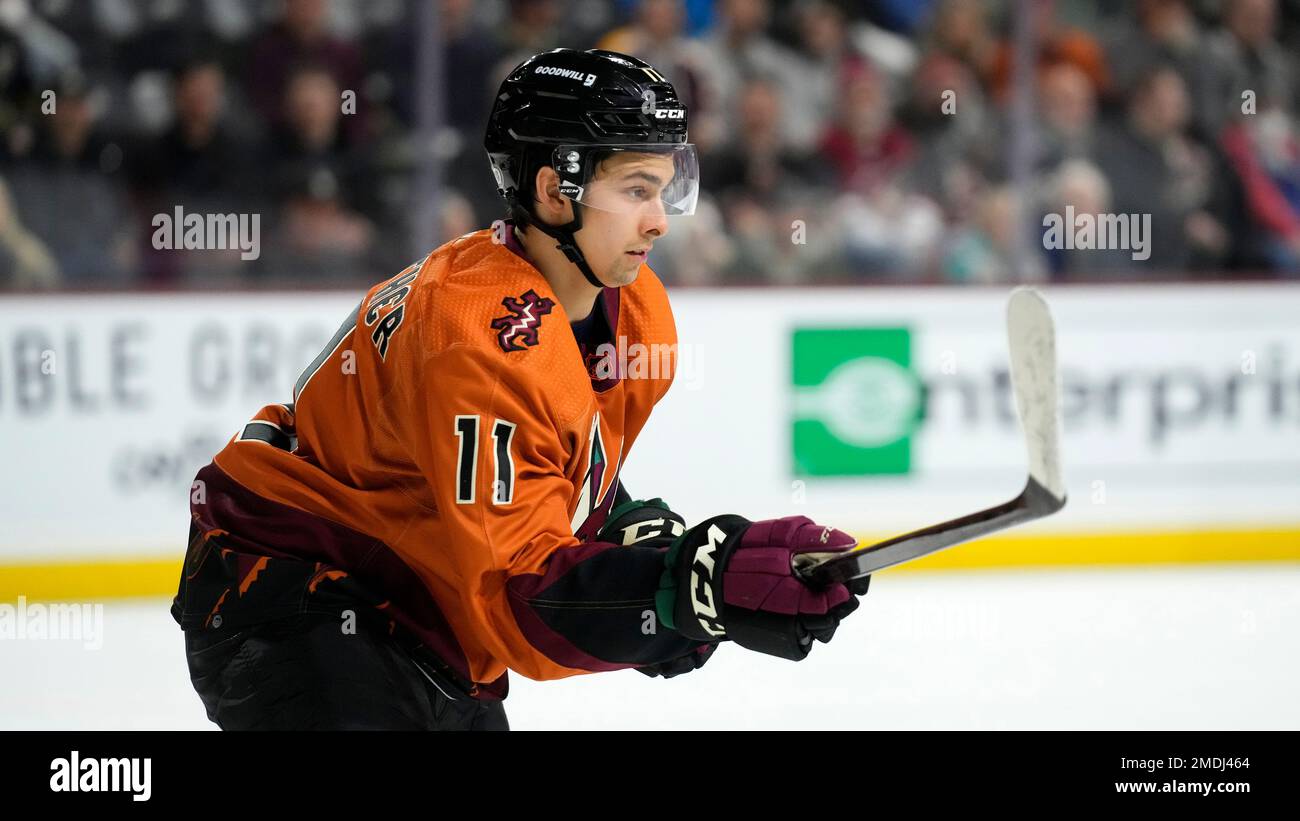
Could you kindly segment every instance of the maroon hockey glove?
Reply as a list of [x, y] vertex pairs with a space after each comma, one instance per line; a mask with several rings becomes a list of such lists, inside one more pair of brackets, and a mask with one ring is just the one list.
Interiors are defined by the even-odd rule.
[[731, 639], [744, 648], [797, 661], [809, 654], [813, 639], [829, 643], [840, 621], [858, 608], [857, 596], [867, 593], [869, 577], [844, 584], [813, 588], [794, 574], [793, 557], [799, 553], [848, 551], [857, 541], [843, 531], [819, 525], [804, 515], [752, 522], [739, 516], [727, 515], [711, 518], [684, 533], [673, 545], [665, 558], [666, 568], [656, 600], [659, 619], [687, 637], [700, 640]]

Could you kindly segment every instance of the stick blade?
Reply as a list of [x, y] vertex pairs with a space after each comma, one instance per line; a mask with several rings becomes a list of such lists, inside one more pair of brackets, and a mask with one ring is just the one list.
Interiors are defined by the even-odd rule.
[[1055, 327], [1047, 302], [1039, 291], [1031, 287], [1022, 286], [1013, 290], [1008, 300], [1007, 329], [1013, 391], [1027, 445], [1029, 476], [1063, 506], [1066, 495], [1060, 460], [1060, 379], [1056, 363]]

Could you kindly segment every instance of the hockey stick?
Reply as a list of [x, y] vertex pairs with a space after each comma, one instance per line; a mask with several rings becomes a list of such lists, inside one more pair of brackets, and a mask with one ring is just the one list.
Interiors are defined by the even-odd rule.
[[1027, 445], [1029, 474], [1025, 488], [1016, 498], [1000, 505], [844, 553], [809, 553], [796, 555], [795, 571], [813, 584], [843, 583], [942, 549], [1052, 514], [1066, 505], [1066, 495], [1061, 473], [1059, 438], [1059, 385], [1056, 362], [1054, 325], [1046, 302], [1034, 288], [1017, 287], [1009, 297], [1007, 323], [1012, 385]]

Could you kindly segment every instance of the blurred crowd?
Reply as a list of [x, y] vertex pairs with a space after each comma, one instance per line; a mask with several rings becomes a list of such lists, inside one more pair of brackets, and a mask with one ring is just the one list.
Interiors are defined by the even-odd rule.
[[[703, 194], [696, 216], [674, 220], [650, 262], [669, 284], [937, 283], [1300, 277], [1300, 0], [792, 0], [0, 0], [0, 288], [150, 288], [365, 284], [390, 275], [428, 248], [504, 216], [480, 142], [493, 91], [512, 66], [533, 53], [557, 47], [614, 49], [643, 57], [673, 81], [691, 109], [690, 133], [701, 154]], [[1122, 250], [1045, 249], [1042, 217], [1068, 209], [1077, 214], [1150, 214], [1151, 240], [1147, 259]], [[180, 208], [187, 214], [258, 213], [261, 232], [257, 259], [232, 250], [184, 251], [156, 247], [154, 219]]]

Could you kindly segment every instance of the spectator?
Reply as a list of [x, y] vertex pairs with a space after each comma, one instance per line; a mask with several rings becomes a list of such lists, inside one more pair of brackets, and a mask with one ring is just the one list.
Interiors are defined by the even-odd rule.
[[932, 52], [924, 56], [907, 86], [910, 93], [900, 114], [900, 125], [915, 136], [917, 144], [916, 158], [910, 165], [906, 186], [942, 204], [949, 219], [963, 221], [974, 204], [973, 196], [981, 181], [1001, 164], [1000, 145], [994, 132], [996, 117], [989, 107], [976, 77], [965, 63], [940, 52]]
[[781, 197], [799, 188], [809, 187], [828, 181], [816, 159], [808, 153], [797, 151], [785, 142], [781, 127], [783, 106], [780, 87], [772, 79], [757, 77], [746, 82], [739, 95], [736, 139], [724, 150], [703, 161], [706, 187], [721, 199], [725, 209], [731, 201], [744, 197], [761, 205], [773, 205]]
[[[1035, 3], [1029, 5], [1034, 34], [1038, 49], [1036, 64], [1040, 72], [1062, 64], [1072, 64], [1087, 76], [1098, 96], [1105, 98], [1111, 91], [1110, 73], [1103, 50], [1095, 37], [1086, 31], [1062, 25], [1053, 14], [1050, 4]], [[1012, 78], [1013, 44], [1010, 38], [1001, 41], [986, 80], [994, 99], [1004, 102], [1009, 99]]]
[[1211, 148], [1189, 134], [1190, 104], [1181, 76], [1172, 67], [1161, 67], [1148, 74], [1136, 87], [1122, 124], [1106, 131], [1098, 141], [1095, 158], [1110, 183], [1114, 208], [1119, 213], [1151, 214], [1151, 256], [1142, 265], [1152, 272], [1179, 271], [1190, 267], [1203, 268], [1221, 265], [1231, 252], [1229, 231], [1231, 174]]
[[1098, 132], [1096, 92], [1089, 77], [1072, 63], [1058, 63], [1041, 72], [1038, 96], [1041, 119], [1039, 126], [1037, 144], [1031, 149], [1036, 153], [1032, 165], [1041, 173], [1049, 172], [1068, 160], [1089, 158], [1095, 155]]
[[[787, 107], [779, 122], [783, 141], [794, 149], [811, 150], [822, 132], [822, 124], [799, 98], [800, 88], [794, 67], [795, 61], [793, 53], [770, 37], [767, 32], [770, 21], [770, 6], [768, 0], [721, 0], [716, 31], [704, 41], [714, 59], [709, 73], [715, 78], [722, 109], [729, 125], [747, 78], [762, 76], [775, 83]], [[741, 135], [730, 129], [725, 135], [726, 140], [737, 140]]]
[[267, 248], [265, 269], [272, 284], [318, 285], [363, 284], [372, 276], [371, 263], [375, 235], [374, 226], [362, 215], [347, 207], [334, 176], [324, 167], [302, 169], [303, 175], [288, 190]]
[[915, 147], [913, 138], [895, 121], [892, 102], [885, 77], [871, 67], [849, 74], [843, 89], [839, 121], [825, 135], [821, 144], [821, 153], [835, 171], [840, 189], [869, 195], [882, 186], [894, 184], [913, 158]]
[[[785, 143], [781, 127], [783, 106], [780, 87], [772, 79], [756, 77], [747, 81], [738, 98], [737, 141], [729, 148], [703, 161], [706, 189], [717, 195], [724, 219], [733, 236], [733, 248], [716, 247], [711, 252], [718, 258], [732, 260], [726, 278], [794, 284], [825, 273], [829, 260], [837, 258], [840, 242], [826, 227], [824, 210], [828, 203], [823, 191], [829, 181], [828, 170], [811, 153], [798, 151]], [[680, 275], [692, 276], [689, 266]]]
[[1295, 122], [1280, 106], [1269, 105], [1264, 111], [1252, 116], [1238, 116], [1222, 135], [1222, 145], [1232, 167], [1242, 182], [1248, 219], [1244, 265], [1279, 270], [1291, 275], [1300, 274], [1300, 135]]
[[[812, 140], [818, 140], [833, 121], [838, 101], [839, 84], [844, 76], [866, 69], [866, 58], [855, 49], [850, 41], [848, 24], [840, 8], [825, 0], [806, 0], [795, 7], [800, 49], [792, 55], [788, 79], [786, 116], [800, 119], [808, 124]], [[803, 135], [797, 133], [792, 140], [795, 146], [805, 146]]]
[[981, 0], [943, 0], [936, 9], [929, 29], [928, 44], [924, 51], [950, 57], [964, 63], [981, 81], [992, 73], [998, 50], [998, 42], [991, 29], [988, 18], [988, 4]]
[[1218, 113], [1212, 118], [1208, 99], [1214, 88], [1214, 65], [1204, 57], [1207, 49], [1206, 37], [1186, 0], [1139, 0], [1135, 16], [1120, 17], [1118, 26], [1107, 35], [1107, 57], [1117, 89], [1125, 97], [1131, 96], [1138, 81], [1160, 65], [1168, 65], [1178, 72], [1189, 92], [1195, 120], [1211, 134], [1217, 131]]
[[339, 88], [332, 73], [326, 67], [308, 64], [291, 70], [286, 87], [281, 120], [272, 137], [268, 167], [275, 170], [275, 184], [273, 190], [277, 198], [285, 198], [290, 190], [301, 190], [302, 182], [327, 172], [334, 182], [332, 186], [339, 200], [351, 209], [373, 214], [376, 206], [369, 185], [371, 178], [366, 155], [353, 144], [350, 131], [344, 129], [339, 104]]
[[0, 286], [18, 289], [50, 288], [59, 284], [60, 277], [57, 262], [41, 242], [22, 225], [15, 211], [7, 186], [0, 179]]
[[1225, 6], [1223, 26], [1209, 37], [1204, 58], [1211, 69], [1212, 86], [1207, 103], [1207, 120], [1215, 133], [1243, 111], [1244, 93], [1251, 92], [1257, 111], [1264, 100], [1288, 110], [1295, 110], [1295, 63], [1282, 49], [1275, 37], [1277, 11], [1276, 0], [1235, 0]]
[[256, 160], [253, 137], [232, 125], [225, 115], [227, 108], [226, 76], [219, 62], [208, 57], [196, 57], [176, 71], [172, 83], [171, 126], [157, 138], [144, 140], [135, 149], [130, 168], [134, 183], [142, 193], [171, 200], [219, 200], [229, 207], [232, 201], [256, 195], [253, 164]]
[[[280, 20], [255, 42], [249, 66], [248, 86], [251, 99], [265, 121], [275, 126], [283, 126], [286, 113], [282, 103], [285, 98], [296, 67], [306, 64], [323, 67], [340, 91], [345, 89], [356, 93], [356, 113], [349, 116], [346, 126], [350, 139], [359, 144], [367, 137], [365, 100], [362, 90], [363, 73], [360, 50], [352, 44], [336, 38], [328, 32], [325, 0], [284, 0], [284, 13]], [[337, 93], [331, 103], [341, 110], [341, 96]]]
[[[473, 3], [468, 0], [441, 0], [440, 30], [445, 55], [444, 76], [455, 81], [447, 82], [446, 113], [446, 125], [467, 133], [476, 133], [481, 130], [489, 112], [495, 87], [492, 82], [491, 69], [501, 59], [502, 49], [492, 32], [474, 22], [473, 15]], [[398, 72], [410, 74], [410, 67], [415, 64], [413, 59]]]
[[23, 223], [54, 253], [65, 284], [72, 286], [122, 285], [137, 277], [134, 241], [137, 231], [128, 203], [122, 171], [123, 149], [96, 129], [100, 111], [81, 77], [72, 75], [55, 90], [55, 111], [44, 118], [31, 154], [13, 167], [8, 178], [14, 203]]
[[[1015, 281], [1017, 234], [1020, 225], [1024, 224], [1022, 201], [1009, 186], [1000, 186], [985, 191], [980, 195], [972, 223], [959, 230], [946, 248], [942, 265], [943, 278], [946, 282], [965, 284], [989, 284]], [[1031, 261], [1027, 279], [1034, 281], [1045, 279], [1046, 266], [1042, 259], [1036, 256]]]
[[[1074, 233], [1081, 217], [1096, 217], [1120, 209], [1113, 203], [1110, 184], [1104, 174], [1092, 163], [1085, 159], [1067, 160], [1047, 178], [1043, 213], [1057, 215], [1064, 232]], [[1103, 247], [1084, 248], [1074, 247], [1047, 247], [1045, 242], [1036, 246], [1042, 249], [1053, 277], [1059, 279], [1082, 279], [1108, 275], [1113, 276], [1133, 271], [1139, 263], [1132, 258], [1135, 248]], [[1041, 240], [1045, 239], [1047, 228], [1044, 220], [1039, 220], [1034, 235]], [[1151, 234], [1145, 237], [1146, 242], [1154, 242], [1155, 223], [1152, 219]], [[1129, 236], [1129, 244], [1137, 247], [1136, 237]]]
[[844, 247], [842, 227], [832, 219], [835, 215], [821, 191], [802, 189], [785, 196], [776, 206], [764, 208], [751, 200], [743, 199], [732, 203], [728, 216], [735, 255], [725, 281], [734, 283], [759, 282], [776, 285], [790, 286], [818, 282], [842, 281], [847, 270], [843, 255]]
[[[177, 71], [173, 85], [174, 124], [167, 132], [133, 150], [131, 169], [138, 207], [143, 215], [170, 213], [179, 205], [188, 213], [261, 213], [264, 205], [256, 175], [257, 145], [252, 139], [233, 128], [225, 118], [226, 86], [224, 70], [215, 59], [199, 56]], [[146, 244], [144, 254], [145, 274], [152, 282], [230, 280], [249, 262], [226, 250], [160, 250]]]
[[510, 54], [511, 67], [524, 58], [516, 56], [531, 54], [562, 46], [577, 47], [572, 43], [560, 43], [562, 33], [560, 23], [563, 18], [563, 10], [558, 0], [509, 0], [510, 13], [505, 25], [505, 40]]
[[822, 153], [837, 173], [839, 188], [845, 193], [835, 203], [837, 233], [844, 237], [845, 254], [852, 273], [867, 278], [902, 279], [919, 276], [938, 267], [937, 246], [943, 223], [941, 211], [933, 201], [906, 188], [907, 173], [915, 153], [914, 139], [895, 122], [891, 97], [883, 74], [870, 68], [851, 74], [844, 87], [840, 122], [824, 137]]

